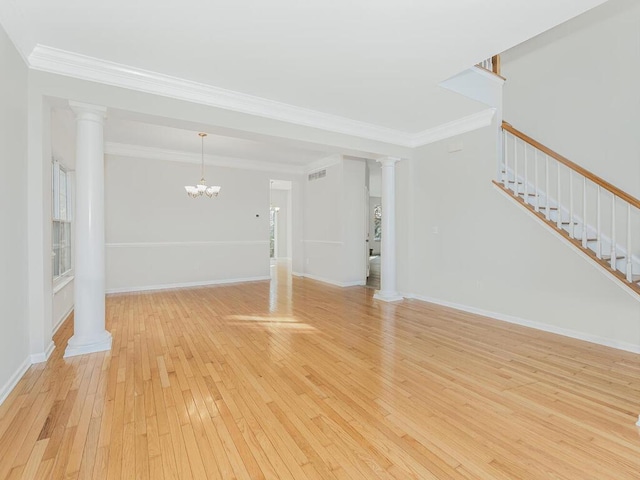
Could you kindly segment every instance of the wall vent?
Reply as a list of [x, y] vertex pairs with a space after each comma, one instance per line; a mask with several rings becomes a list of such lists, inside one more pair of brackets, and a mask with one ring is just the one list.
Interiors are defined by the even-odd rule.
[[311, 181], [326, 177], [326, 169], [323, 169], [309, 174], [308, 177], [308, 181]]

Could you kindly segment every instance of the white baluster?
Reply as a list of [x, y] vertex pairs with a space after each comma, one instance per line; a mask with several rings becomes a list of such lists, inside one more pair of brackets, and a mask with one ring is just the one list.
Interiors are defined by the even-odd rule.
[[631, 234], [631, 204], [627, 203], [627, 249], [626, 260], [627, 258], [626, 267], [626, 278], [628, 282], [633, 282], [632, 261], [632, 247], [631, 243], [632, 239]]
[[503, 158], [503, 171], [504, 169], [503, 178], [503, 184], [505, 188], [508, 188], [508, 159], [507, 157], [508, 151], [507, 147], [508, 143], [508, 132], [503, 130], [504, 143]]
[[583, 217], [582, 226], [582, 244], [583, 248], [587, 249], [587, 181], [586, 177], [583, 177], [583, 198], [582, 213]]
[[556, 204], [557, 210], [557, 214], [556, 225], [558, 229], [562, 229], [562, 217], [561, 194], [561, 166], [560, 162], [557, 162], [557, 200]]
[[569, 169], [569, 192], [570, 200], [569, 198], [570, 204], [569, 227], [568, 229], [570, 238], [575, 238], [574, 225], [574, 211], [573, 178], [573, 170]]
[[597, 239], [596, 248], [596, 255], [598, 259], [602, 259], [602, 253], [601, 230], [601, 189], [600, 185], [597, 185], [597, 199], [596, 206], [597, 214], [596, 212], [597, 217], [596, 226], [597, 233], [596, 234]]
[[612, 270], [616, 271], [617, 268], [616, 263], [616, 254], [617, 256], [616, 247], [616, 196], [612, 193], [612, 210], [611, 231], [612, 229], [611, 236], [611, 258], [610, 263]]
[[550, 189], [549, 191], [550, 186], [549, 177], [550, 177], [549, 172], [549, 157], [545, 153], [545, 189], [546, 207], [545, 216], [547, 221], [551, 220], [550, 219]]
[[518, 197], [518, 189], [519, 191], [518, 182], [518, 167], [517, 148], [517, 144], [518, 142], [517, 137], [514, 136], [514, 196]]
[[534, 148], [534, 191], [536, 200], [535, 207], [535, 212], [539, 212], [539, 200], [538, 175], [538, 150]]
[[528, 187], [528, 150], [527, 146], [528, 146], [526, 142], [523, 142], [524, 156], [524, 200], [525, 204], [529, 204]]

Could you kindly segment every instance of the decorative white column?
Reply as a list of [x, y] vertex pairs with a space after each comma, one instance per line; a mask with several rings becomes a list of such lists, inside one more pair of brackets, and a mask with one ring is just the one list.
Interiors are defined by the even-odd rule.
[[388, 157], [377, 161], [381, 164], [382, 184], [382, 196], [381, 201], [382, 205], [381, 258], [381, 288], [375, 293], [374, 298], [388, 302], [398, 301], [403, 299], [397, 291], [396, 256], [395, 200], [395, 165], [401, 159], [394, 157]]
[[105, 328], [105, 239], [104, 216], [104, 145], [103, 130], [106, 108], [99, 106], [70, 102], [70, 106], [76, 115], [77, 137], [76, 141], [75, 206], [74, 218], [75, 228], [74, 334], [69, 341], [65, 353], [65, 357], [101, 351], [110, 350], [112, 341], [111, 335]]

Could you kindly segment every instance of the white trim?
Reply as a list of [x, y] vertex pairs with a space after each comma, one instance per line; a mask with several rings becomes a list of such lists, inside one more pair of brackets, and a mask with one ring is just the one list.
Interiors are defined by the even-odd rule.
[[55, 295], [71, 282], [74, 280], [73, 272], [69, 273], [69, 272], [57, 278], [54, 281], [54, 285], [52, 291], [54, 296]]
[[388, 143], [402, 145], [409, 142], [411, 134], [384, 127], [246, 94], [142, 69], [38, 44], [29, 56], [29, 65], [33, 69], [168, 97], [291, 123], [371, 139]]
[[335, 241], [315, 240], [303, 240], [304, 243], [313, 243], [320, 244], [339, 245], [343, 245], [343, 242], [341, 241]]
[[229, 241], [187, 241], [165, 242], [120, 242], [106, 243], [105, 246], [111, 248], [135, 248], [158, 247], [172, 247], [179, 246], [183, 247], [204, 246], [236, 245], [239, 246], [264, 245], [270, 244], [268, 240], [244, 241], [236, 241], [233, 240]]
[[292, 271], [291, 274], [293, 276], [303, 278], [304, 276], [304, 274], [299, 272]]
[[342, 282], [322, 277], [307, 273], [295, 273], [293, 275], [311, 279], [312, 280], [318, 281], [340, 287], [345, 287], [362, 286], [367, 285], [365, 281]]
[[30, 359], [32, 364], [43, 363], [47, 361], [51, 355], [55, 348], [55, 344], [52, 340], [44, 352], [39, 353], [30, 355]]
[[[181, 151], [136, 145], [107, 142], [105, 145], [105, 155], [153, 160], [177, 162], [179, 163], [200, 164], [202, 160], [201, 155]], [[301, 174], [305, 172], [305, 166], [292, 165], [239, 158], [214, 155], [205, 155], [204, 160], [206, 165], [221, 167], [282, 173], [295, 174]]]
[[373, 298], [387, 303], [400, 301], [404, 299], [404, 296], [399, 294], [396, 292], [382, 292], [378, 290], [374, 293]]
[[162, 290], [185, 288], [190, 288], [204, 286], [230, 284], [269, 280], [272, 278], [269, 276], [259, 276], [255, 277], [249, 277], [230, 279], [212, 280], [193, 282], [189, 282], [169, 284], [144, 286], [115, 288], [106, 290], [106, 294], [113, 294]]
[[293, 105], [154, 72], [38, 44], [28, 57], [28, 64], [32, 69], [119, 87], [262, 117], [323, 130], [400, 146], [412, 148], [473, 130], [486, 125], [487, 110], [417, 133], [406, 132]]
[[488, 317], [496, 320], [519, 325], [588, 342], [634, 353], [640, 354], [640, 345], [617, 341], [602, 337], [535, 321], [527, 320], [518, 317], [490, 311], [457, 303], [426, 296], [414, 294], [403, 294], [405, 297], [435, 304], [482, 316]]
[[112, 337], [110, 333], [105, 331], [102, 340], [89, 344], [75, 345], [73, 341], [75, 337], [71, 337], [67, 345], [63, 358], [66, 358], [81, 355], [106, 351], [110, 351], [112, 346]]
[[415, 135], [412, 140], [409, 146], [413, 148], [422, 146], [465, 133], [491, 125], [491, 123], [496, 112], [496, 108], [489, 108], [484, 110], [438, 126], [424, 131]]
[[20, 365], [14, 373], [0, 390], [0, 405], [4, 402], [16, 386], [31, 365], [30, 357], [27, 357], [24, 362]]
[[70, 315], [73, 311], [74, 309], [74, 305], [72, 305], [64, 315], [60, 317], [54, 326], [52, 331], [52, 335], [55, 335], [64, 322]]
[[487, 69], [474, 65], [471, 69], [477, 73], [494, 82], [501, 86], [505, 83], [506, 79], [499, 75], [489, 71]]
[[623, 281], [611, 274], [611, 271], [594, 261], [579, 248], [557, 230], [549, 225], [546, 221], [540, 218], [532, 211], [527, 208], [523, 209], [518, 203], [513, 201], [512, 195], [506, 192], [500, 187], [493, 183], [491, 185], [506, 198], [509, 199], [509, 203], [521, 211], [525, 211], [534, 220], [545, 227], [545, 230], [562, 241], [563, 246], [564, 245], [581, 258], [589, 265], [594, 268], [608, 279], [618, 286], [622, 287], [624, 291], [637, 301], [640, 301], [640, 296]]

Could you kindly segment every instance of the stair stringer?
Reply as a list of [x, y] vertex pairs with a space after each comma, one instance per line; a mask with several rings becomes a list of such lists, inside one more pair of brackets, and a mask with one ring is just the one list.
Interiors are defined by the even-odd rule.
[[[493, 180], [493, 186], [506, 197], [514, 200], [526, 209], [530, 216], [550, 231], [566, 245], [611, 281], [620, 287], [637, 301], [640, 301], [640, 286], [637, 282], [630, 284], [624, 278], [625, 267], [615, 272], [608, 266], [608, 262], [597, 259], [595, 251], [591, 248], [583, 249], [580, 238], [571, 238], [567, 229], [559, 230], [555, 224], [557, 214], [553, 215], [554, 226], [547, 221], [543, 212], [535, 212], [534, 205], [526, 204], [521, 195], [515, 196], [513, 190], [504, 187], [503, 183]], [[632, 271], [638, 272], [640, 268], [640, 260], [632, 254]], [[561, 205], [557, 211], [566, 218], [570, 217], [568, 209]], [[616, 252], [626, 255], [626, 249], [616, 244]], [[601, 239], [607, 242], [609, 250], [611, 246], [611, 239], [601, 234]], [[587, 233], [595, 235], [596, 229], [587, 224]], [[550, 198], [551, 203], [550, 207], [559, 207], [554, 199]], [[513, 172], [508, 168], [508, 174], [513, 178]], [[620, 265], [626, 267], [626, 263], [620, 264], [623, 260], [619, 260]], [[513, 181], [522, 181], [519, 176]], [[580, 234], [582, 226], [582, 221], [580, 217]], [[534, 192], [533, 185], [528, 191]], [[574, 213], [574, 220], [579, 219]], [[546, 195], [542, 197], [546, 202]]]

